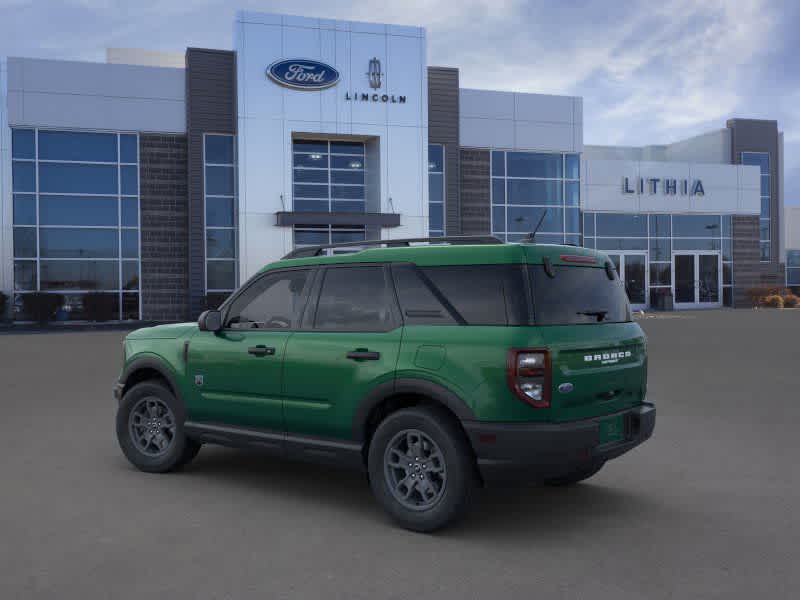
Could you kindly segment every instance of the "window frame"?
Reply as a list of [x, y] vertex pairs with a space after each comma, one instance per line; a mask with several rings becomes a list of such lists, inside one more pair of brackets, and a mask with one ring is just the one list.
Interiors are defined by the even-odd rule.
[[[202, 134], [202, 151], [203, 209], [202, 213], [203, 223], [203, 279], [205, 294], [219, 294], [226, 293], [231, 294], [236, 291], [239, 284], [239, 244], [240, 238], [238, 226], [239, 222], [238, 197], [238, 147], [236, 134], [209, 131]], [[233, 186], [232, 195], [208, 193], [207, 179], [209, 167], [218, 167], [231, 168], [233, 173]], [[233, 257], [208, 257], [208, 241], [209, 229], [231, 231], [233, 236]], [[209, 198], [231, 199], [233, 210], [231, 226], [209, 225], [207, 221], [208, 202]], [[232, 148], [232, 163], [213, 163], [207, 162], [206, 153], [207, 138], [224, 137], [231, 138]], [[209, 262], [233, 263], [234, 277], [232, 288], [210, 288], [208, 284], [208, 266]]]
[[[45, 292], [75, 297], [94, 292], [117, 295], [116, 321], [120, 322], [141, 320], [143, 313], [142, 273], [141, 170], [140, 133], [136, 131], [43, 126], [10, 126], [12, 141], [15, 131], [31, 132], [33, 140], [33, 155], [28, 157], [15, 157], [13, 144], [9, 152], [12, 170], [12, 206], [14, 194], [24, 194], [32, 197], [35, 205], [35, 223], [16, 225], [12, 215], [10, 229], [25, 228], [35, 230], [35, 257], [15, 257], [16, 252], [12, 245], [12, 263], [27, 261], [35, 265], [34, 289], [17, 289], [16, 279], [12, 279], [12, 301], [15, 305], [18, 298], [30, 293]], [[117, 231], [117, 256], [110, 258], [42, 257], [40, 235], [42, 230], [55, 228], [77, 230], [100, 229], [113, 229]], [[106, 197], [115, 202], [117, 218], [115, 225], [76, 225], [42, 224], [41, 213], [42, 196], [62, 197], [66, 200], [73, 197]], [[80, 261], [84, 262], [105, 261], [116, 263], [118, 287], [109, 289], [64, 288], [42, 289], [42, 261]], [[116, 170], [116, 190], [108, 193], [58, 191], [42, 191], [40, 184], [40, 167], [44, 165], [62, 165], [107, 166]], [[115, 137], [116, 161], [46, 158], [40, 157], [40, 134], [48, 132], [70, 134], [101, 134]], [[13, 192], [13, 168], [15, 163], [33, 164], [34, 188], [23, 192]], [[134, 230], [137, 247], [136, 256], [123, 256], [122, 248], [123, 232]], [[122, 171], [132, 167], [136, 170], [136, 194], [126, 193], [122, 188]], [[123, 224], [122, 213], [123, 201], [136, 201], [137, 221], [135, 225]], [[137, 284], [135, 288], [125, 288], [123, 278], [125, 265], [136, 262]], [[136, 151], [135, 162], [130, 162], [122, 156], [123, 139], [132, 139]], [[126, 299], [136, 295], [138, 310], [135, 317], [126, 317]], [[70, 318], [67, 320], [79, 322], [83, 320]]]
[[[390, 263], [346, 263], [319, 265], [318, 269], [303, 316], [301, 320], [300, 330], [322, 334], [361, 333], [388, 333], [404, 325], [401, 315], [394, 283], [390, 269]], [[389, 297], [390, 320], [386, 327], [381, 329], [343, 329], [333, 330], [316, 328], [315, 323], [320, 301], [322, 289], [327, 272], [334, 269], [355, 269], [367, 267], [381, 267], [384, 281]]]
[[[310, 296], [317, 279], [318, 266], [306, 266], [288, 267], [271, 270], [257, 274], [237, 289], [226, 299], [218, 309], [221, 313], [223, 326], [221, 331], [228, 332], [244, 333], [253, 331], [260, 332], [290, 332], [299, 331], [307, 309]], [[297, 317], [288, 328], [269, 328], [245, 329], [228, 327], [231, 308], [234, 302], [249, 289], [260, 282], [265, 278], [293, 271], [309, 271], [308, 280], [302, 294], [301, 302], [302, 306]]]

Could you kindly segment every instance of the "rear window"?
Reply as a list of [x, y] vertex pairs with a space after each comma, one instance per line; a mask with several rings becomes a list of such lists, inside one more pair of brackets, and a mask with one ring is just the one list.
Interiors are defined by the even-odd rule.
[[543, 265], [535, 265], [530, 267], [533, 290], [535, 321], [537, 325], [558, 325], [610, 323], [626, 322], [631, 320], [630, 307], [623, 283], [614, 272], [614, 279], [610, 280], [605, 269], [601, 268], [577, 266], [554, 266], [552, 270], [554, 277], [549, 277]]
[[528, 323], [528, 304], [523, 271], [521, 265], [483, 265], [420, 267], [412, 265], [392, 265], [392, 271], [405, 325], [488, 325], [493, 326], [524, 325]]
[[[467, 325], [527, 325], [527, 308], [525, 286], [522, 269], [519, 265], [505, 265], [476, 265], [425, 267], [419, 268], [422, 274], [436, 290], [438, 295], [449, 304], [456, 320]], [[413, 311], [416, 307], [413, 299], [407, 299], [403, 309], [408, 323], [409, 308]]]

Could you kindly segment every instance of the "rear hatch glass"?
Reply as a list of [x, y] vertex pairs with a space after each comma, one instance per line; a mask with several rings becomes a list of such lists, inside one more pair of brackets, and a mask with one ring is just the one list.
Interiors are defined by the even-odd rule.
[[613, 279], [609, 278], [608, 271], [604, 268], [581, 266], [552, 266], [549, 275], [543, 264], [530, 266], [534, 301], [535, 321], [537, 325], [568, 325], [631, 322], [630, 307], [623, 283], [612, 269]]
[[555, 421], [568, 421], [610, 414], [641, 403], [645, 393], [645, 338], [639, 326], [631, 321], [629, 303], [622, 283], [613, 271], [611, 280], [605, 268], [581, 266], [553, 266], [549, 276], [542, 265], [530, 266], [536, 324], [542, 326], [540, 330], [550, 351], [552, 364], [551, 415]]

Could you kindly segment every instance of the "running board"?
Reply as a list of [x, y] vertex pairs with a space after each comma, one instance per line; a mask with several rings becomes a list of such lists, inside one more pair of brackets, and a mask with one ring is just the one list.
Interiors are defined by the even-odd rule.
[[362, 452], [362, 445], [358, 443], [314, 436], [300, 436], [269, 430], [247, 428], [235, 426], [187, 421], [183, 425], [187, 436], [201, 442], [221, 445], [229, 447], [254, 449], [285, 458], [360, 470], [365, 470]]

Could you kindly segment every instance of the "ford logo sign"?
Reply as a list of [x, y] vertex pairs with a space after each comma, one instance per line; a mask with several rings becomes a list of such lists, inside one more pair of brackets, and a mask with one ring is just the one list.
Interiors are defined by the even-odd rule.
[[276, 61], [267, 68], [267, 76], [277, 83], [288, 88], [306, 90], [317, 90], [329, 88], [337, 84], [340, 78], [340, 74], [336, 69], [329, 65], [318, 61], [306, 59], [288, 59]]

